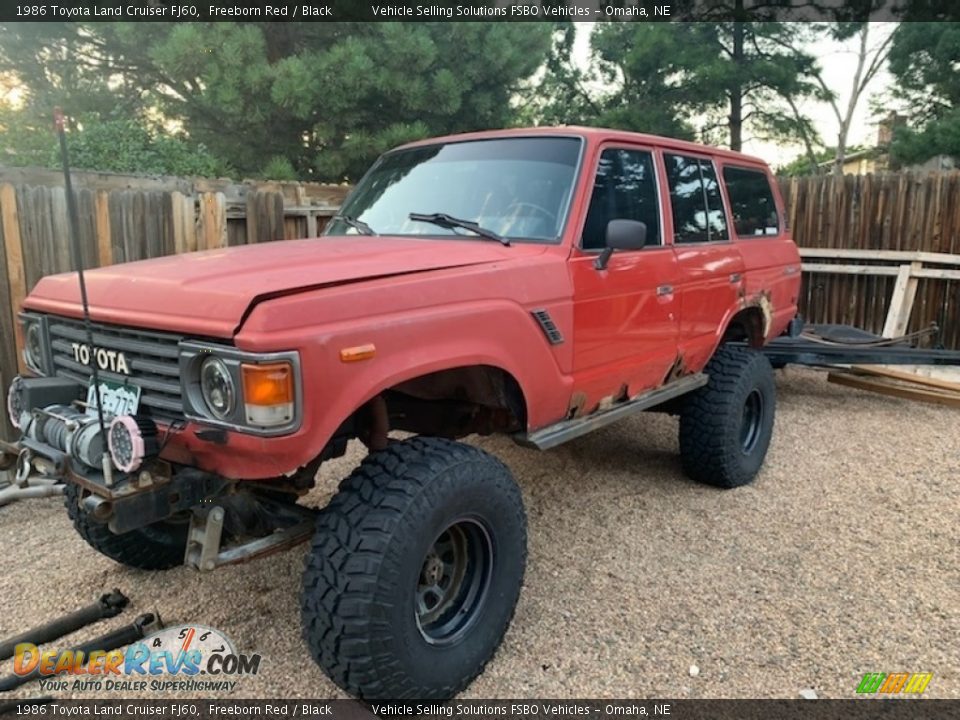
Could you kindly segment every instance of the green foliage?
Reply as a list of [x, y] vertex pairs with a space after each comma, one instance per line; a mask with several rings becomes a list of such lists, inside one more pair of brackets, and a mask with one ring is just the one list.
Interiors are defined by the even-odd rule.
[[960, 108], [956, 108], [928, 122], [919, 130], [902, 127], [896, 128], [891, 149], [891, 158], [895, 166], [919, 164], [937, 155], [945, 155], [955, 158], [960, 158]]
[[[543, 112], [546, 118], [562, 117], [569, 107], [576, 121], [728, 145], [738, 149], [746, 137], [793, 142], [812, 133], [809, 120], [794, 113], [788, 102], [823, 94], [811, 77], [815, 59], [796, 48], [796, 34], [814, 32], [788, 23], [766, 22], [684, 22], [680, 23], [608, 22], [597, 25], [591, 37], [595, 73], [579, 70], [559, 59], [552, 59], [542, 86], [551, 99]], [[554, 56], [562, 58], [572, 42], [564, 36], [555, 41]]]
[[896, 30], [889, 58], [890, 70], [897, 80], [897, 91], [901, 98], [908, 101], [912, 119], [919, 121], [929, 120], [960, 106], [960, 23], [901, 23]]
[[523, 88], [518, 116], [519, 123], [523, 125], [577, 125], [596, 124], [603, 111], [589, 89], [590, 84], [596, 81], [596, 74], [593, 69], [585, 70], [577, 66], [573, 60], [574, 44], [576, 37], [577, 24], [571, 20], [554, 24], [551, 47], [542, 71], [534, 82], [530, 82]]
[[117, 72], [117, 59], [111, 51], [108, 32], [101, 31], [109, 25], [88, 26], [75, 22], [45, 22], [23, 23], [0, 23], [0, 74], [13, 77], [28, 89], [23, 110], [24, 116], [30, 118], [49, 118], [53, 107], [62, 106], [74, 117], [94, 115], [119, 117], [136, 115], [142, 109], [143, 86], [134, 79]]
[[688, 46], [687, 27], [663, 23], [617, 23], [598, 25], [591, 40], [601, 79], [610, 87], [620, 85], [619, 90], [602, 99], [603, 110], [600, 120], [602, 124], [693, 140], [695, 133], [692, 116], [704, 112], [710, 99], [697, 87], [702, 83], [696, 76], [686, 71], [687, 66], [702, 63], [711, 59], [701, 46]]
[[[37, 117], [48, 116], [53, 104], [61, 104], [75, 117], [81, 110], [106, 117], [117, 104], [122, 117], [140, 117], [151, 109], [181, 124], [187, 136], [245, 176], [293, 170], [299, 178], [336, 181], [357, 178], [381, 151], [398, 143], [433, 135], [512, 125], [519, 114], [511, 102], [516, 90], [540, 68], [549, 50], [552, 27], [538, 23], [101, 23], [12, 24], [0, 38], [0, 72], [11, 73], [29, 89], [28, 107]], [[273, 161], [285, 157], [290, 167]]]
[[0, 164], [15, 166], [46, 166], [50, 156], [56, 146], [56, 139], [53, 133], [52, 116], [45, 126], [31, 122], [27, 113], [16, 110], [6, 103], [0, 103]]
[[[76, 169], [133, 173], [161, 174], [184, 176], [220, 176], [230, 174], [230, 167], [213, 156], [202, 146], [180, 137], [164, 133], [131, 119], [101, 120], [94, 115], [89, 115], [76, 121], [68, 136], [71, 164]], [[60, 167], [59, 145], [51, 125], [29, 124], [27, 113], [0, 107], [0, 163], [15, 166]]]
[[258, 175], [264, 179], [279, 181], [293, 181], [298, 179], [296, 170], [288, 158], [280, 156], [276, 156], [271, 158], [263, 169]]
[[906, 101], [909, 125], [896, 128], [891, 149], [892, 160], [897, 164], [920, 163], [940, 153], [960, 158], [960, 22], [924, 23], [901, 23], [896, 30], [890, 56], [890, 70], [896, 80], [898, 99]]

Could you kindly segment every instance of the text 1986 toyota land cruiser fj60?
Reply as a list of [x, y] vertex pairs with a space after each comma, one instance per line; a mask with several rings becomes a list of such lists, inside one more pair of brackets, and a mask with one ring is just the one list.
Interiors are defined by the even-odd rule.
[[[67, 511], [83, 540], [116, 561], [148, 570], [188, 563], [204, 569], [265, 553], [313, 534], [302, 589], [302, 630], [312, 655], [334, 681], [356, 696], [446, 698], [460, 691], [482, 670], [504, 636], [522, 585], [526, 555], [526, 521], [521, 494], [508, 468], [487, 453], [455, 440], [476, 433], [508, 433], [522, 444], [545, 450], [642, 409], [678, 414], [683, 471], [696, 480], [727, 488], [750, 482], [763, 462], [773, 429], [775, 394], [770, 364], [755, 348], [787, 329], [796, 311], [801, 261], [785, 225], [781, 199], [766, 164], [744, 155], [662, 138], [601, 129], [545, 128], [468, 134], [413, 143], [384, 154], [358, 184], [320, 238], [220, 249], [93, 270], [86, 275], [94, 346], [87, 342], [76, 273], [43, 278], [26, 301], [21, 319], [29, 376], [13, 380], [7, 408], [21, 438], [0, 448], [22, 473], [37, 472], [65, 479]], [[294, 503], [313, 483], [320, 462], [341, 455], [352, 438], [364, 442], [370, 453], [315, 519]], [[99, 374], [103, 431], [89, 386], [94, 362]], [[392, 440], [393, 430], [414, 435]]]

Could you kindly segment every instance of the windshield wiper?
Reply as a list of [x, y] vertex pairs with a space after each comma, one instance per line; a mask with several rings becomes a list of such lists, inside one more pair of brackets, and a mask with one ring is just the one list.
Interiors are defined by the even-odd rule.
[[333, 216], [331, 220], [340, 220], [362, 234], [367, 235], [377, 235], [379, 234], [365, 222], [347, 215], [338, 214]]
[[448, 229], [462, 228], [472, 232], [481, 237], [497, 241], [506, 246], [510, 246], [510, 240], [489, 229], [483, 227], [471, 221], [454, 217], [445, 213], [432, 213], [428, 214], [416, 213], [410, 213], [408, 217], [411, 220], [433, 224]]

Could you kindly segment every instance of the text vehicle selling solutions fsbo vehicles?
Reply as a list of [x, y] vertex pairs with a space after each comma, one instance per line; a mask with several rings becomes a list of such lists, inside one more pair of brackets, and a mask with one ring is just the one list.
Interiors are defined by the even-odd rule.
[[[504, 463], [458, 439], [473, 434], [506, 433], [523, 445], [547, 449], [643, 409], [677, 414], [683, 470], [693, 479], [728, 489], [751, 481], [763, 462], [773, 430], [775, 394], [771, 365], [754, 349], [794, 326], [801, 262], [784, 221], [782, 200], [765, 163], [745, 155], [669, 139], [601, 129], [542, 128], [461, 135], [412, 143], [384, 154], [357, 185], [320, 238], [227, 248], [96, 269], [85, 274], [93, 341], [88, 343], [76, 273], [45, 277], [27, 298], [21, 318], [28, 374], [12, 381], [6, 403], [20, 440], [0, 446], [4, 463], [64, 479], [67, 510], [80, 536], [99, 552], [130, 566], [158, 570], [185, 563], [204, 569], [251, 558], [313, 536], [302, 586], [302, 629], [311, 654], [336, 683], [360, 698], [452, 697], [481, 672], [505, 633], [522, 586], [526, 557], [526, 517], [519, 488]], [[312, 486], [320, 463], [343, 454], [351, 439], [360, 439], [370, 452], [316, 517], [295, 501]], [[104, 423], [99, 422], [91, 374], [96, 365]]]

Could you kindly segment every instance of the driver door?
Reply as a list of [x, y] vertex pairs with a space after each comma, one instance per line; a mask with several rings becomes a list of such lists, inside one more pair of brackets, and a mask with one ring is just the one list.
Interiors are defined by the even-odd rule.
[[[590, 205], [581, 235], [580, 247], [575, 249], [569, 265], [574, 293], [574, 323], [573, 352], [574, 390], [583, 401], [582, 410], [588, 413], [607, 398], [621, 399], [625, 387], [630, 398], [662, 384], [676, 358], [679, 315], [674, 292], [680, 278], [676, 254], [664, 240], [661, 199], [654, 153], [651, 149], [607, 146], [602, 148], [596, 170]], [[615, 218], [642, 221], [647, 227], [647, 243], [643, 249], [614, 251], [605, 270], [597, 270], [593, 264], [604, 246], [607, 223]]]

